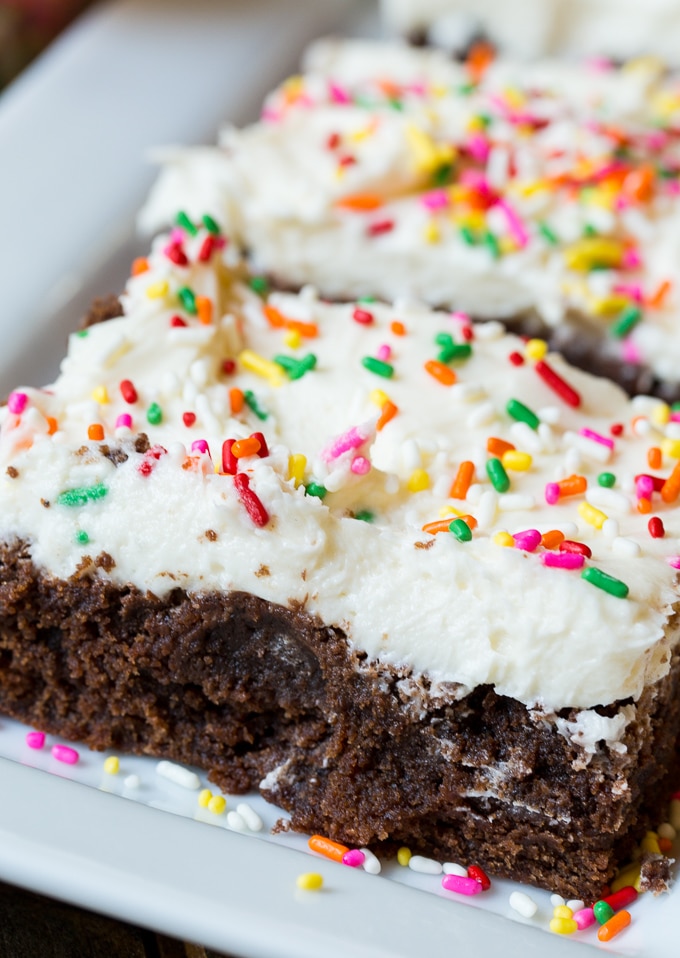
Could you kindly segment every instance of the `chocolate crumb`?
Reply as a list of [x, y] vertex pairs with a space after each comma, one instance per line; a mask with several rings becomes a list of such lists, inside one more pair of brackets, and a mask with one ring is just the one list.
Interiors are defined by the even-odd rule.
[[641, 892], [650, 891], [656, 896], [665, 892], [669, 892], [672, 879], [672, 866], [675, 860], [662, 855], [651, 853], [644, 853], [641, 860], [640, 887]]
[[88, 311], [83, 318], [81, 322], [81, 329], [86, 329], [89, 327], [108, 320], [122, 316], [124, 312], [122, 305], [117, 296], [111, 294], [106, 296], [94, 299]]
[[414, 545], [416, 549], [427, 549], [431, 548], [434, 544], [435, 540], [432, 538], [425, 542], [421, 541], [415, 541]]
[[19, 475], [19, 471], [12, 465], [8, 466], [6, 471], [8, 476], [13, 479], [17, 478]]
[[102, 568], [105, 572], [110, 572], [116, 565], [115, 561], [111, 555], [106, 552], [102, 552], [95, 560], [95, 564], [98, 568]]
[[307, 577], [307, 570], [305, 569], [303, 569], [301, 573], [301, 577], [303, 581], [306, 581]]
[[85, 555], [79, 562], [76, 567], [73, 577], [74, 580], [78, 580], [90, 576], [93, 570], [94, 563], [90, 555]]
[[267, 577], [271, 575], [269, 568], [265, 565], [263, 563], [255, 573], [255, 576], [259, 578], [262, 577]]
[[218, 535], [213, 529], [207, 529], [204, 534], [209, 541], [214, 542], [218, 540]]
[[42, 497], [40, 501], [44, 508], [50, 508], [51, 503], [50, 502], [50, 501], [43, 498]]
[[134, 447], [136, 452], [143, 454], [147, 452], [150, 447], [150, 443], [147, 434], [142, 432], [137, 435], [134, 442]]
[[111, 461], [116, 466], [117, 466], [127, 461], [128, 457], [127, 453], [119, 446], [111, 448], [108, 444], [102, 444], [99, 448], [102, 455]]

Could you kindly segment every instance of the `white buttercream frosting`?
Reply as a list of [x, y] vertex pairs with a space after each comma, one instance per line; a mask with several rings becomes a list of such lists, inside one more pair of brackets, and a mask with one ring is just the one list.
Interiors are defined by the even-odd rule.
[[[72, 335], [59, 379], [47, 389], [17, 389], [3, 410], [0, 438], [0, 507], [3, 540], [26, 539], [37, 567], [65, 579], [104, 552], [114, 560], [94, 573], [162, 596], [177, 586], [194, 592], [244, 590], [285, 606], [300, 607], [345, 631], [351, 644], [373, 659], [427, 676], [432, 684], [493, 685], [498, 692], [550, 710], [570, 706], [586, 709], [632, 696], [667, 672], [671, 650], [667, 632], [675, 595], [675, 571], [666, 559], [677, 555], [680, 511], [653, 492], [653, 514], [665, 523], [665, 536], [653, 539], [637, 506], [635, 475], [646, 472], [649, 446], [666, 449], [655, 475], [667, 477], [680, 457], [669, 407], [651, 398], [629, 401], [615, 386], [570, 368], [556, 355], [545, 358], [582, 398], [578, 409], [565, 404], [538, 374], [529, 347], [493, 322], [472, 328], [464, 317], [406, 304], [327, 304], [308, 288], [298, 295], [274, 293], [265, 301], [235, 280], [219, 250], [206, 262], [197, 261], [207, 235], [202, 228], [195, 238], [180, 232], [157, 241], [146, 270], [130, 279], [124, 298], [125, 315]], [[630, 594], [620, 599], [584, 580], [579, 571], [544, 566], [548, 548], [525, 539], [508, 548], [509, 534], [556, 529], [593, 550], [585, 563], [627, 584]], [[262, 432], [269, 454], [239, 458], [239, 468], [266, 514], [249, 514], [232, 474], [224, 474], [221, 451], [225, 439], [241, 440]], [[584, 477], [607, 523], [596, 529], [578, 509], [588, 504], [583, 493], [546, 504], [545, 487], [575, 473]], [[513, 444], [524, 457], [507, 460], [508, 490], [495, 489], [486, 471], [489, 436]], [[448, 346], [471, 346], [470, 357], [442, 362], [457, 381], [445, 386], [425, 369]], [[465, 498], [451, 499], [451, 484], [465, 460], [476, 467]], [[459, 541], [446, 527], [458, 514], [477, 520], [470, 541]], [[521, 402], [541, 419], [537, 429], [507, 413], [511, 398]], [[197, 297], [202, 319], [187, 311], [186, 288]], [[134, 435], [146, 431], [152, 449], [135, 452]], [[612, 489], [597, 484], [603, 470], [616, 476]], [[423, 526], [444, 519], [444, 532], [424, 532]], [[380, 356], [389, 367], [363, 364]]]
[[485, 317], [508, 318], [533, 309], [548, 327], [557, 327], [575, 314], [585, 317], [611, 356], [649, 366], [660, 378], [677, 382], [680, 377], [677, 276], [680, 251], [680, 147], [675, 131], [680, 119], [680, 81], [649, 59], [620, 68], [546, 61], [528, 65], [497, 59], [473, 84], [468, 66], [450, 61], [443, 53], [361, 42], [315, 44], [306, 58], [306, 73], [285, 83], [268, 98], [261, 122], [243, 130], [225, 129], [219, 147], [161, 152], [165, 167], [141, 217], [144, 227], [166, 226], [180, 206], [196, 217], [207, 209], [252, 256], [254, 266], [295, 287], [311, 281], [327, 296], [415, 297]]

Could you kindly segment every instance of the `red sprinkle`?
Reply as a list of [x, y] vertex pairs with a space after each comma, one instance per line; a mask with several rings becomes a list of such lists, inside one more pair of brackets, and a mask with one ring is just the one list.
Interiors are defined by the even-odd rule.
[[637, 899], [638, 893], [633, 886], [625, 886], [616, 892], [611, 894], [603, 899], [615, 912], [626, 907]]
[[266, 440], [263, 433], [258, 431], [251, 434], [250, 438], [258, 440], [260, 444], [260, 447], [258, 453], [258, 457], [263, 458], [268, 456], [269, 452]]
[[592, 558], [592, 552], [590, 548], [587, 544], [571, 540], [564, 539], [558, 546], [559, 551], [582, 555], [588, 558]]
[[651, 517], [648, 523], [648, 529], [652, 538], [663, 538], [665, 535], [665, 530], [663, 522], [660, 517]]
[[610, 427], [610, 431], [613, 436], [620, 436], [624, 433], [624, 428], [623, 424], [619, 423], [615, 423]]
[[171, 327], [186, 327], [187, 325], [186, 321], [181, 317], [176, 315], [171, 318], [170, 323]]
[[512, 351], [508, 357], [511, 363], [516, 366], [519, 366], [523, 365], [525, 361], [523, 356], [517, 351]]
[[550, 388], [566, 403], [576, 409], [581, 403], [581, 398], [578, 392], [571, 387], [545, 360], [539, 360], [534, 367], [536, 371], [546, 384]]
[[358, 323], [364, 325], [369, 325], [373, 323], [374, 317], [372, 313], [366, 310], [356, 307], [352, 314], [353, 319]]
[[390, 232], [393, 230], [395, 225], [393, 220], [381, 220], [368, 225], [367, 232], [369, 236], [375, 236]]
[[470, 865], [468, 868], [468, 877], [475, 879], [482, 887], [482, 890], [486, 890], [491, 886], [491, 881], [481, 867], [477, 865]]
[[238, 467], [238, 461], [232, 452], [232, 448], [236, 440], [232, 439], [226, 439], [222, 446], [222, 470], [224, 474], [236, 475]]
[[342, 157], [338, 160], [340, 167], [346, 167], [354, 165], [358, 162], [355, 157], [350, 155], [346, 155]]
[[339, 146], [341, 139], [339, 133], [333, 131], [328, 137], [326, 143], [326, 147], [330, 150], [334, 150]]
[[269, 514], [261, 501], [254, 491], [250, 487], [250, 481], [249, 476], [245, 473], [237, 473], [234, 477], [234, 483], [240, 499], [253, 523], [259, 527], [265, 526], [269, 520]]
[[193, 426], [196, 420], [196, 414], [192, 412], [188, 411], [183, 413], [182, 419], [185, 426], [189, 427]]
[[132, 404], [136, 402], [138, 398], [137, 392], [133, 384], [130, 380], [122, 380], [119, 386], [121, 394], [125, 402]]
[[176, 265], [181, 266], [188, 266], [189, 261], [185, 253], [179, 244], [171, 244], [165, 251], [167, 258]]
[[639, 474], [635, 476], [635, 482], [637, 483], [639, 479], [644, 478], [651, 480], [654, 493], [655, 492], [661, 492], [666, 480], [662, 477], [645, 474]]
[[463, 326], [461, 329], [461, 335], [464, 340], [468, 342], [473, 341], [475, 337], [474, 331], [472, 326]]
[[225, 359], [222, 363], [222, 372], [227, 375], [233, 374], [236, 370], [236, 364], [235, 360], [231, 359]]
[[197, 258], [199, 262], [205, 263], [210, 261], [213, 253], [218, 246], [215, 235], [209, 234], [204, 240], [200, 248]]

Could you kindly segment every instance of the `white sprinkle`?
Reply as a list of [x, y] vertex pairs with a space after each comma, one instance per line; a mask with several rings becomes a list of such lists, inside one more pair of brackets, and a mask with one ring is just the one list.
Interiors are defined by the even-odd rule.
[[565, 905], [565, 899], [561, 896], [557, 894], [551, 894], [550, 899], [550, 903], [553, 908], [560, 907]]
[[632, 424], [632, 430], [635, 436], [640, 437], [648, 436], [652, 430], [652, 427], [648, 419], [644, 418], [635, 419]]
[[400, 451], [400, 456], [403, 467], [410, 472], [416, 469], [421, 468], [422, 464], [421, 452], [418, 444], [415, 439], [407, 439], [402, 443]]
[[524, 917], [529, 918], [533, 917], [536, 913], [538, 907], [535, 901], [525, 893], [515, 891], [510, 895], [509, 902], [510, 907]]
[[667, 438], [672, 439], [680, 439], [680, 423], [675, 421], [670, 421], [667, 425], [665, 429], [665, 434]]
[[200, 780], [197, 774], [179, 765], [164, 760], [159, 762], [156, 767], [156, 771], [158, 775], [186, 789], [195, 790], [199, 788], [201, 784]]
[[677, 831], [670, 822], [665, 822], [658, 827], [657, 832], [659, 837], [668, 839], [672, 841], [677, 837]]
[[498, 506], [499, 510], [505, 512], [519, 510], [530, 510], [534, 508], [536, 504], [535, 498], [533, 495], [525, 493], [509, 493], [507, 494], [501, 494], [498, 499]]
[[497, 417], [496, 409], [493, 402], [490, 401], [481, 403], [469, 413], [466, 422], [467, 428], [475, 428], [487, 425], [494, 421]]
[[496, 321], [490, 321], [482, 322], [475, 324], [475, 335], [478, 340], [483, 341], [491, 341], [499, 339], [504, 334], [505, 330], [502, 324]]
[[468, 877], [467, 869], [463, 866], [457, 863], [448, 862], [443, 864], [443, 870], [444, 874], [452, 874], [461, 877]]
[[558, 407], [554, 406], [550, 406], [538, 410], [537, 413], [538, 418], [543, 422], [552, 425], [556, 425], [561, 421], [562, 415], [562, 410]]
[[556, 440], [552, 429], [548, 423], [541, 422], [538, 427], [537, 431], [542, 443], [543, 451], [547, 453], [552, 453], [556, 451]]
[[487, 398], [487, 392], [481, 384], [467, 383], [455, 383], [449, 389], [449, 393], [452, 399], [461, 402], [479, 402]]
[[650, 415], [663, 404], [658, 398], [645, 395], [639, 395], [632, 398], [631, 405], [634, 412], [639, 415]]
[[236, 812], [239, 814], [246, 824], [249, 830], [253, 832], [260, 832], [263, 828], [263, 821], [254, 809], [248, 803], [239, 803], [236, 807]]
[[566, 431], [563, 436], [564, 443], [569, 447], [575, 448], [583, 455], [587, 458], [603, 464], [610, 462], [612, 450], [609, 446], [588, 438], [577, 433]]
[[571, 900], [566, 903], [569, 908], [574, 912], [578, 911], [584, 908], [585, 904], [583, 900]]
[[365, 857], [362, 867], [367, 873], [375, 875], [379, 874], [381, 870], [381, 865], [380, 861], [369, 848], [360, 848]]
[[441, 863], [426, 857], [418, 855], [412, 855], [407, 866], [413, 871], [419, 873], [437, 875], [442, 873], [442, 867]]
[[199, 387], [203, 387], [207, 384], [209, 375], [208, 364], [208, 360], [201, 358], [203, 359], [198, 359], [191, 363], [189, 367], [189, 374], [193, 382]]
[[581, 466], [581, 456], [579, 450], [574, 447], [567, 449], [564, 460], [564, 470], [561, 476], [556, 476], [557, 479], [562, 478], [565, 472], [568, 475], [580, 472]]
[[228, 827], [235, 831], [245, 833], [248, 831], [248, 827], [242, 815], [235, 811], [228, 811], [226, 820]]
[[602, 532], [605, 537], [612, 540], [617, 538], [619, 535], [619, 522], [615, 519], [607, 518], [602, 525]]
[[617, 554], [628, 557], [638, 557], [641, 553], [641, 548], [639, 544], [630, 538], [618, 536], [612, 542], [612, 551]]
[[477, 516], [478, 528], [483, 531], [488, 530], [495, 520], [497, 508], [497, 494], [491, 490], [485, 490], [480, 497], [477, 507]]
[[141, 782], [139, 776], [135, 774], [131, 774], [126, 776], [123, 783], [125, 788], [136, 789], [140, 787]]
[[543, 448], [543, 443], [539, 434], [524, 422], [514, 422], [510, 429], [511, 434], [516, 443], [517, 447], [531, 453], [540, 453]]
[[623, 494], [612, 489], [599, 486], [593, 486], [586, 490], [585, 498], [588, 503], [598, 508], [616, 512], [622, 515], [630, 514], [631, 506], [629, 499]]
[[468, 489], [465, 499], [465, 501], [473, 505], [477, 505], [479, 502], [485, 490], [483, 486], [479, 483], [472, 483]]

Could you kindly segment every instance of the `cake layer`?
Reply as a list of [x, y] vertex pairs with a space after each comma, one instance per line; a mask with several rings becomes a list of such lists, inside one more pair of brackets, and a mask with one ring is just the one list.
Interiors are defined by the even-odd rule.
[[404, 669], [378, 665], [352, 647], [344, 633], [306, 614], [241, 593], [187, 593], [177, 587], [162, 598], [112, 584], [98, 573], [109, 566], [109, 557], [98, 555], [69, 580], [56, 580], [35, 569], [27, 543], [15, 543], [0, 550], [0, 710], [34, 726], [103, 749], [156, 756], [201, 766], [224, 791], [241, 792], [260, 785], [263, 795], [291, 812], [293, 828], [324, 833], [349, 844], [390, 851], [399, 843], [441, 859], [479, 863], [491, 873], [541, 885], [568, 897], [596, 898], [637, 839], [661, 819], [680, 725], [679, 664], [676, 658], [667, 677], [647, 689], [638, 703], [621, 702], [593, 711], [588, 720], [574, 709], [554, 713], [529, 709], [484, 685], [461, 699], [457, 689], [432, 688], [426, 679]]
[[126, 314], [73, 335], [59, 380], [47, 390], [16, 390], [4, 411], [0, 441], [2, 541], [27, 541], [37, 568], [66, 581], [102, 553], [109, 557], [96, 573], [114, 584], [163, 597], [178, 587], [192, 593], [243, 591], [291, 608], [301, 608], [343, 631], [354, 649], [381, 663], [425, 675], [433, 686], [455, 683], [461, 696], [483, 684], [530, 706], [587, 708], [634, 697], [668, 672], [672, 644], [668, 629], [676, 596], [680, 440], [673, 412], [663, 403], [643, 396], [631, 402], [614, 386], [570, 368], [540, 342], [523, 343], [492, 323], [474, 329], [463, 316], [381, 304], [330, 305], [307, 293], [262, 298], [237, 283], [220, 250], [201, 260], [208, 232], [160, 240], [122, 297]]
[[669, 399], [679, 399], [680, 339], [677, 335], [678, 187], [678, 114], [680, 102], [678, 79], [649, 59], [621, 67], [545, 62], [530, 65], [501, 60], [480, 66], [453, 63], [442, 53], [381, 44], [328, 42], [315, 45], [306, 58], [307, 72], [286, 82], [267, 99], [261, 123], [240, 131], [226, 129], [220, 147], [165, 151], [165, 168], [141, 218], [148, 228], [167, 224], [180, 207], [196, 217], [208, 210], [251, 255], [253, 264], [285, 287], [314, 283], [324, 295], [339, 299], [375, 295], [391, 300], [408, 297], [537, 328], [575, 358], [607, 373], [623, 368], [619, 381], [636, 392], [653, 390]]

